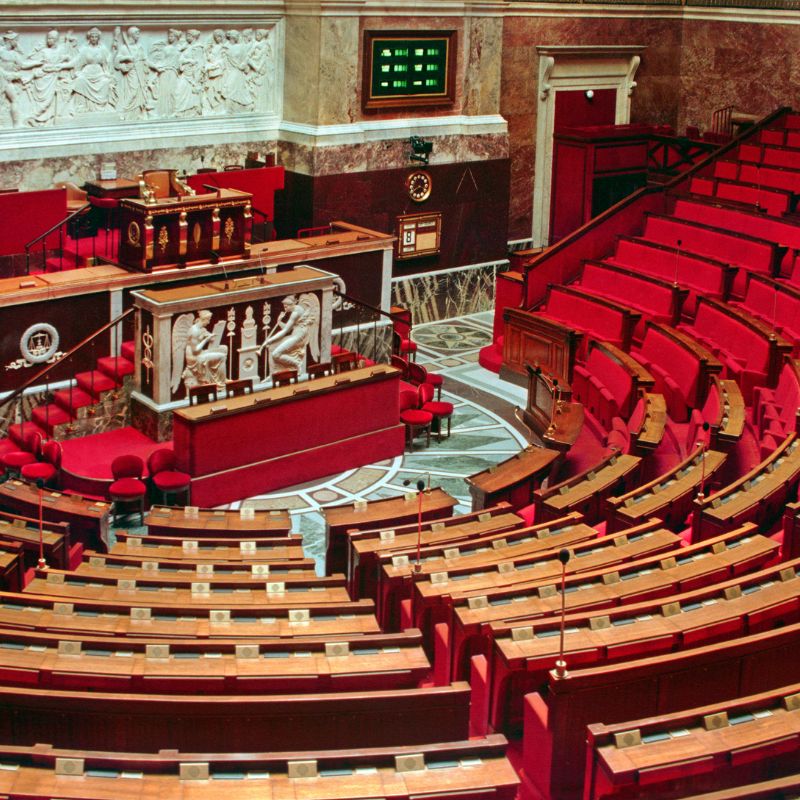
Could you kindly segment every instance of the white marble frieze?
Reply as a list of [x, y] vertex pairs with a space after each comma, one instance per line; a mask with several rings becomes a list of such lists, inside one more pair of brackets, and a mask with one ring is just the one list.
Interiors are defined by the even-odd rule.
[[79, 128], [84, 136], [94, 130], [100, 139], [138, 139], [142, 132], [162, 136], [191, 134], [193, 128], [216, 122], [228, 127], [232, 120], [279, 119], [282, 90], [282, 46], [280, 22], [260, 19], [244, 25], [193, 27], [189, 25], [165, 27], [139, 25], [11, 28], [0, 33], [0, 148], [45, 144], [56, 137], [69, 142], [69, 132]]

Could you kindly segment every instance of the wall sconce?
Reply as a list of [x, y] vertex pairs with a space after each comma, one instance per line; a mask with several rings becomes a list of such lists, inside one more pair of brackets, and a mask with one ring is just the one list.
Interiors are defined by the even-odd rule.
[[584, 93], [586, 98], [588, 102], [592, 103], [594, 96], [594, 91], [591, 89], [587, 89]]
[[429, 161], [429, 156], [432, 151], [432, 142], [427, 142], [419, 136], [410, 136], [410, 143], [412, 151], [409, 157], [411, 161], [415, 161], [427, 165]]

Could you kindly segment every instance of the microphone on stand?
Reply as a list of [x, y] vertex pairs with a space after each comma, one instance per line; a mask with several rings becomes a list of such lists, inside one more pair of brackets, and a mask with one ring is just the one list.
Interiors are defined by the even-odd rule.
[[570, 559], [570, 552], [565, 548], [559, 551], [558, 558], [562, 566], [561, 587], [561, 611], [560, 634], [559, 657], [555, 664], [555, 668], [552, 673], [555, 678], [564, 678], [568, 675], [564, 658], [565, 613], [565, 588], [566, 566]]
[[44, 481], [40, 478], [35, 481], [38, 491], [39, 519], [38, 517], [39, 531], [39, 551], [38, 568], [44, 570], [48, 568], [48, 566], [44, 557], [43, 544], [43, 497]]
[[703, 434], [702, 438], [695, 444], [701, 448], [701, 473], [700, 490], [697, 496], [698, 501], [702, 501], [704, 498], [705, 470], [705, 457], [707, 445], [706, 434], [710, 427], [709, 422], [704, 422], [702, 426]]
[[[428, 479], [427, 490], [425, 480], [419, 479], [416, 484], [418, 500], [417, 523], [417, 536], [416, 559], [414, 567], [414, 571], [418, 573], [421, 571], [421, 542], [423, 495], [425, 491], [430, 492], [430, 472], [427, 472]], [[406, 478], [403, 482], [404, 487], [410, 485], [411, 480]]]

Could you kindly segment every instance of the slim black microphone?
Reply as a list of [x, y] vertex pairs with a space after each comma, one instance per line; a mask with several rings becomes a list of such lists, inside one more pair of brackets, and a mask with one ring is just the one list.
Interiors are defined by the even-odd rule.
[[560, 550], [557, 557], [562, 566], [561, 585], [561, 604], [560, 627], [560, 633], [559, 656], [555, 664], [554, 677], [559, 678], [564, 678], [567, 674], [566, 663], [564, 659], [565, 610], [565, 605], [566, 597], [565, 586], [566, 566], [570, 559], [570, 551], [564, 548]]

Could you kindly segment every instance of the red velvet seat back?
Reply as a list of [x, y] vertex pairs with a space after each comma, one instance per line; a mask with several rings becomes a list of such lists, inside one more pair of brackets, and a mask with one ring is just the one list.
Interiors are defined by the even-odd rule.
[[173, 470], [175, 469], [176, 459], [174, 452], [170, 449], [166, 448], [162, 448], [157, 450], [150, 454], [147, 464], [150, 475], [154, 475], [160, 472]]
[[46, 443], [42, 449], [42, 455], [43, 459], [57, 469], [61, 469], [62, 455], [62, 448], [59, 442], [54, 440], [51, 440]]
[[144, 462], [140, 457], [133, 455], [122, 455], [117, 457], [112, 461], [111, 468], [112, 474], [115, 480], [123, 478], [135, 478], [140, 479], [142, 475], [144, 467]]

